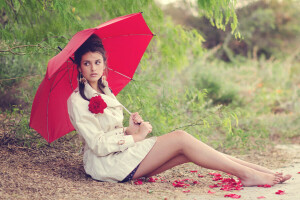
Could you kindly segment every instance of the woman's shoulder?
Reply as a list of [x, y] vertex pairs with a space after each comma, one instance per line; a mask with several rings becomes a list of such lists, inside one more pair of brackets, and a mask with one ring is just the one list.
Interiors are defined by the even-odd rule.
[[72, 94], [70, 96], [67, 101], [68, 105], [78, 106], [79, 105], [86, 104], [89, 102], [85, 100], [81, 97], [79, 90], [75, 89], [77, 90], [74, 90]]

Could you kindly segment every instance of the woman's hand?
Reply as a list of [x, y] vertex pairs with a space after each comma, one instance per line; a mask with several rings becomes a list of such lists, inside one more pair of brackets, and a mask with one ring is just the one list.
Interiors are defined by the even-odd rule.
[[146, 136], [150, 133], [152, 132], [152, 125], [148, 122], [142, 122], [140, 125], [138, 134], [141, 134]]
[[129, 126], [126, 130], [126, 134], [129, 135], [133, 135], [138, 133], [140, 125], [143, 121], [143, 120], [140, 115], [136, 112], [136, 113], [131, 114], [129, 121]]
[[148, 122], [143, 122], [139, 125], [139, 129], [138, 132], [134, 135], [133, 135], [135, 142], [137, 142], [145, 139], [148, 134], [152, 132], [152, 125]]
[[[141, 124], [143, 121], [142, 117], [140, 116], [138, 112], [134, 112], [136, 113], [131, 114], [130, 120], [135, 124]], [[130, 121], [129, 122], [130, 124]]]

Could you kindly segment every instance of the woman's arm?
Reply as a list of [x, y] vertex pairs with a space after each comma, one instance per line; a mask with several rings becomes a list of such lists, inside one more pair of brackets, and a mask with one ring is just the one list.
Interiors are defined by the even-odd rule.
[[95, 115], [88, 111], [88, 109], [84, 109], [81, 101], [77, 102], [73, 98], [73, 102], [68, 102], [68, 110], [71, 121], [74, 127], [78, 132], [82, 136], [89, 147], [93, 152], [99, 156], [105, 156], [111, 153], [116, 152], [123, 151], [129, 147], [134, 146], [135, 140], [132, 135], [124, 135], [123, 129], [116, 129], [108, 132], [104, 132], [101, 127], [99, 122]]
[[141, 116], [137, 113], [133, 113], [130, 117], [129, 122], [129, 127], [126, 128], [126, 135], [132, 135], [135, 142], [137, 142], [145, 139], [148, 134], [152, 132], [152, 127], [150, 123], [148, 122], [144, 122]]

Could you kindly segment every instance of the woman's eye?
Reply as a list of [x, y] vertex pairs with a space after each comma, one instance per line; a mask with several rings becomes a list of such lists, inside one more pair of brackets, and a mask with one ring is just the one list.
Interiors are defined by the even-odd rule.
[[94, 63], [98, 65], [101, 63], [101, 62], [99, 60]]
[[89, 64], [91, 63], [87, 62], [82, 63], [85, 65], [83, 66], [89, 66]]

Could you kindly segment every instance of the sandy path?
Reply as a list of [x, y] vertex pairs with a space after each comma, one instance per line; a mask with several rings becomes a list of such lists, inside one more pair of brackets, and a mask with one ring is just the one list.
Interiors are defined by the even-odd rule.
[[[297, 173], [300, 172], [300, 145], [278, 145], [275, 147], [282, 150], [287, 152], [285, 153], [291, 154], [294, 158], [292, 163], [288, 166], [284, 168], [280, 168], [274, 171], [292, 174], [293, 176], [290, 180], [283, 184], [278, 184], [270, 188], [253, 187], [243, 188], [245, 189], [240, 191], [234, 192], [228, 192], [228, 194], [232, 193], [236, 194], [241, 195], [241, 200], [267, 199], [274, 200], [300, 200], [300, 174]], [[222, 194], [204, 195], [199, 196], [195, 195], [190, 195], [185, 199], [195, 200], [202, 199], [211, 200], [228, 199], [232, 198], [224, 198], [224, 191]], [[279, 190], [283, 190], [286, 194], [280, 195], [274, 194]], [[262, 196], [266, 198], [257, 198]]]
[[[0, 199], [67, 199], [124, 199], [128, 200], [135, 199], [145, 199], [149, 200], [164, 199], [188, 200], [211, 199], [231, 199], [223, 196], [230, 193], [216, 189], [216, 194], [207, 194], [210, 185], [215, 183], [212, 178], [208, 173], [212, 171], [197, 166], [191, 163], [187, 163], [169, 170], [161, 174], [167, 182], [162, 182], [158, 181], [154, 183], [145, 182], [141, 185], [136, 185], [132, 182], [123, 184], [117, 183], [108, 183], [95, 181], [85, 175], [82, 165], [82, 158], [74, 148], [62, 146], [38, 148], [34, 149], [17, 146], [7, 145], [9, 146], [0, 146]], [[273, 168], [279, 168], [279, 166], [287, 166], [286, 168], [278, 169], [277, 171], [289, 172], [293, 175], [293, 179], [284, 184], [277, 185], [271, 188], [257, 188], [259, 187], [245, 188], [244, 190], [232, 192], [242, 196], [240, 199], [256, 199], [260, 196], [264, 196], [268, 199], [289, 199], [296, 200], [300, 199], [298, 193], [300, 186], [300, 174], [296, 173], [300, 171], [300, 145], [289, 146], [281, 145], [274, 149], [259, 153], [250, 152], [246, 155], [239, 158]], [[173, 187], [172, 182], [179, 179], [187, 179], [198, 180], [198, 184], [192, 184], [187, 188], [178, 188]], [[279, 196], [274, 193], [279, 190], [283, 190], [287, 193]], [[198, 178], [198, 173], [205, 176], [202, 178]], [[197, 173], [191, 173], [192, 170], [197, 170]], [[191, 191], [188, 193], [183, 193], [187, 190]], [[289, 157], [293, 157], [293, 161]]]

